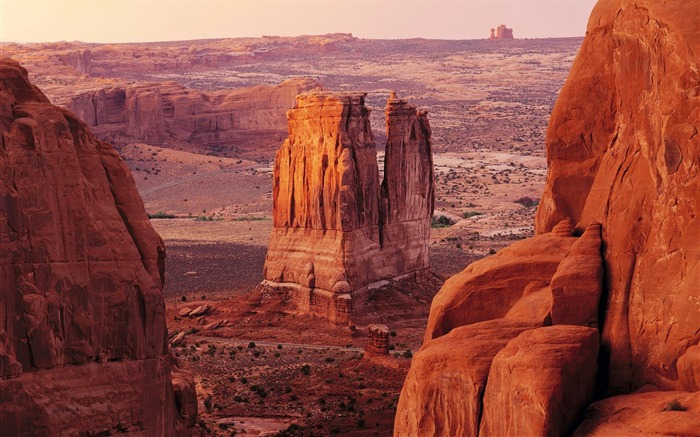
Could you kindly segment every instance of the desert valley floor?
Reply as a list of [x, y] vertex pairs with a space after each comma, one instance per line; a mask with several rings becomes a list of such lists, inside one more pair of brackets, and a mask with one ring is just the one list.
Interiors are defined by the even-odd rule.
[[[3, 44], [3, 55], [13, 57], [29, 70], [31, 79], [55, 102], [79, 113], [82, 95], [116, 87], [139, 86], [158, 91], [175, 87], [210, 92], [278, 84], [288, 79], [307, 78], [327, 90], [367, 92], [379, 162], [383, 162], [384, 106], [391, 90], [430, 114], [435, 176], [435, 218], [446, 217], [432, 228], [430, 240], [431, 275], [412, 285], [391, 284], [372, 295], [366, 312], [351, 326], [336, 326], [297, 312], [284, 295], [260, 285], [272, 222], [272, 169], [276, 150], [286, 136], [286, 127], [265, 130], [258, 138], [253, 127], [232, 145], [166, 139], [158, 142], [136, 141], [128, 133], [106, 133], [130, 168], [151, 220], [167, 247], [165, 298], [169, 336], [186, 335], [173, 350], [196, 374], [201, 428], [213, 435], [315, 435], [390, 435], [398, 398], [413, 352], [420, 348], [432, 298], [446, 278], [519, 239], [533, 236], [533, 217], [547, 176], [544, 140], [549, 115], [581, 43], [581, 38], [506, 41], [364, 40], [342, 34], [319, 37], [235, 39], [139, 44]], [[368, 340], [367, 325], [381, 322], [391, 329], [391, 356], [368, 359], [362, 354]], [[248, 126], [269, 126], [272, 115], [260, 110]], [[203, 307], [201, 317], [181, 317], [182, 310]]]

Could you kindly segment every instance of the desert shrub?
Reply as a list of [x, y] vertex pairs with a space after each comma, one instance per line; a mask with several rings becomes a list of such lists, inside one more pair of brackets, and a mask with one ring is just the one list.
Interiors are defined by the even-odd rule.
[[678, 399], [674, 399], [670, 401], [669, 401], [664, 408], [663, 411], [685, 411], [688, 409], [684, 407], [683, 407]]
[[482, 213], [477, 211], [467, 211], [463, 213], [463, 218], [470, 218], [476, 216], [482, 215]]
[[256, 358], [260, 356], [261, 352], [258, 350], [257, 350], [253, 352], [253, 354]]
[[172, 214], [167, 213], [163, 211], [159, 211], [153, 214], [148, 214], [148, 218], [151, 219], [172, 219], [176, 218], [176, 216]]
[[391, 331], [390, 334], [391, 337], [396, 337], [397, 334], [396, 331]]
[[247, 216], [245, 217], [238, 217], [233, 219], [233, 221], [264, 221], [271, 220], [271, 219], [266, 217], [252, 216]]
[[495, 254], [498, 252], [493, 248], [491, 248], [488, 253], [491, 255]]
[[518, 199], [513, 202], [517, 203], [527, 208], [531, 208], [537, 206], [539, 203], [540, 199], [532, 198], [526, 196]]
[[185, 302], [186, 300], [187, 302], [187, 297], [184, 295], [181, 296], [181, 301]]
[[408, 349], [404, 351], [402, 356], [407, 359], [411, 359], [413, 355], [411, 350], [409, 349]]
[[305, 375], [309, 375], [310, 373], [310, 366], [307, 364], [306, 364], [301, 367], [301, 372]]
[[204, 400], [204, 404], [205, 408], [208, 412], [210, 412], [212, 408], [212, 400], [211, 396], [207, 396]]
[[251, 342], [253, 341], [249, 342], [248, 347], [249, 348], [255, 348], [256, 346], [255, 342]]
[[281, 344], [278, 344], [277, 347], [277, 349], [281, 350], [283, 347]]
[[432, 218], [431, 225], [432, 228], [442, 228], [451, 226], [455, 223], [447, 217], [443, 215], [440, 215], [440, 216]]

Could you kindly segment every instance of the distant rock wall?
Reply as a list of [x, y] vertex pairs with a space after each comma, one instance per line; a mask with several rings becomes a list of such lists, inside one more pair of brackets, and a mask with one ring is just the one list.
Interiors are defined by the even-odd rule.
[[[177, 370], [168, 353], [162, 292], [165, 254], [163, 243], [151, 226], [129, 171], [112, 146], [97, 140], [86, 126], [73, 114], [55, 106], [28, 80], [27, 71], [10, 59], [0, 61], [0, 237], [0, 434], [25, 436], [94, 435], [127, 431], [147, 435], [185, 435], [197, 416], [192, 376]], [[174, 390], [170, 375], [178, 374], [178, 389]]]
[[122, 85], [87, 92], [68, 98], [65, 104], [92, 128], [98, 138], [119, 144], [141, 142], [156, 145], [190, 145], [197, 148], [219, 146], [225, 151], [231, 147], [276, 144], [284, 134], [286, 127], [285, 111], [292, 105], [297, 94], [319, 87], [318, 82], [308, 79], [289, 79], [275, 86], [263, 85], [235, 90], [213, 91], [206, 92], [189, 89], [175, 82]]
[[321, 314], [337, 322], [347, 321], [369, 285], [380, 280], [424, 270], [429, 267], [428, 242], [433, 205], [433, 174], [429, 124], [425, 113], [392, 95], [387, 105], [387, 139], [384, 179], [380, 185], [375, 145], [369, 122], [369, 111], [364, 105], [364, 94], [313, 92], [298, 96], [295, 108], [288, 112], [289, 136], [277, 154], [274, 171], [273, 192], [273, 229], [265, 265], [265, 279], [277, 283], [293, 283], [301, 285], [299, 304], [307, 310]]

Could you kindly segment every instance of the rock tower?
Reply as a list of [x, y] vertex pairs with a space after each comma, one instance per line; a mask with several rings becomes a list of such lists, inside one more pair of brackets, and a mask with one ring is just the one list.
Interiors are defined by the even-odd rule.
[[273, 229], [263, 275], [270, 285], [293, 286], [296, 301], [301, 309], [323, 316], [336, 323], [350, 322], [353, 310], [362, 306], [367, 293], [381, 281], [422, 272], [429, 268], [428, 242], [434, 197], [430, 128], [426, 114], [393, 94], [386, 105], [387, 135], [383, 180], [380, 184], [376, 150], [369, 119], [369, 111], [364, 105], [365, 93], [310, 92], [298, 96], [296, 106], [288, 112], [289, 136], [276, 155], [273, 186]]

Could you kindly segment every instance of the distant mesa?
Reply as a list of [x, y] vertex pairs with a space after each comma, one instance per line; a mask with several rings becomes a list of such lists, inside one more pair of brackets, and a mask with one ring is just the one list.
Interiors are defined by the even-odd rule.
[[513, 29], [508, 27], [502, 24], [495, 28], [491, 28], [491, 34], [489, 38], [490, 40], [497, 39], [514, 39], [513, 34]]
[[288, 112], [289, 136], [276, 155], [273, 180], [273, 228], [264, 270], [265, 281], [272, 286], [291, 286], [294, 290], [295, 301], [301, 310], [319, 315], [339, 324], [351, 321], [353, 312], [362, 307], [369, 293], [380, 281], [425, 272], [429, 267], [428, 244], [434, 199], [433, 165], [431, 147], [431, 132], [426, 113], [392, 94], [386, 105], [387, 138], [383, 180], [380, 184], [376, 150], [364, 93], [335, 93], [318, 91], [297, 95], [295, 108]]

